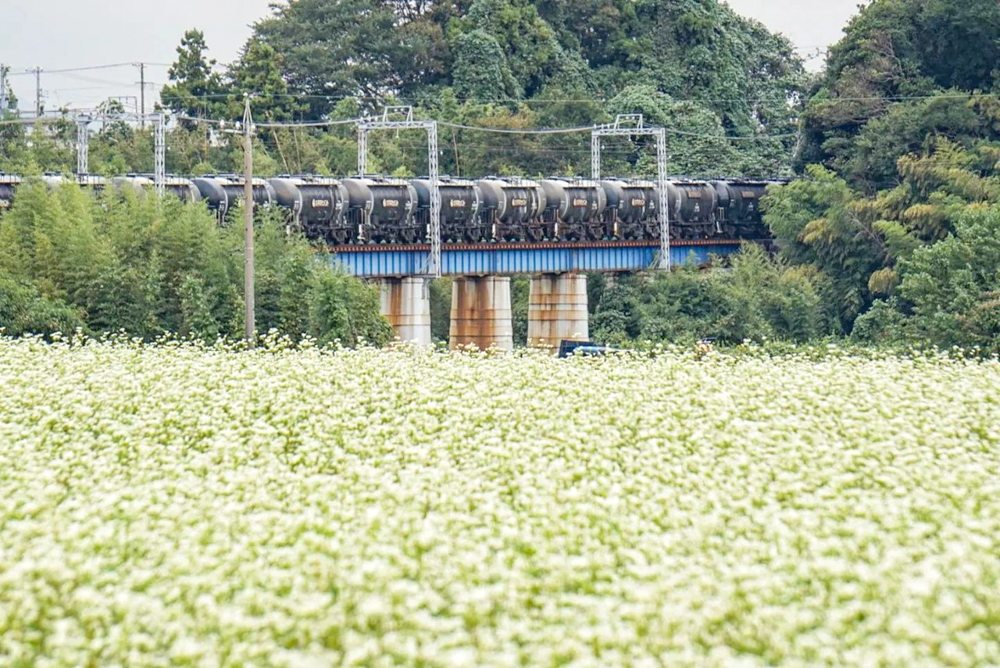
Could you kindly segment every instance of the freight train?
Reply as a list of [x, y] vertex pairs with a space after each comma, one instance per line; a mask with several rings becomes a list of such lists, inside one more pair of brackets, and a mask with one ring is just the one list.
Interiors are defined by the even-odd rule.
[[[632, 178], [589, 179], [557, 177], [540, 180], [492, 176], [479, 179], [439, 178], [441, 240], [445, 243], [659, 240], [660, 192], [655, 182]], [[431, 230], [432, 182], [427, 178], [408, 180], [377, 176], [338, 179], [308, 175], [253, 180], [254, 199], [257, 206], [277, 206], [285, 211], [290, 229], [301, 231], [309, 240], [333, 246], [376, 244], [426, 244]], [[711, 181], [673, 177], [667, 182], [666, 203], [672, 239], [770, 239], [770, 234], [762, 220], [761, 200], [774, 180], [730, 179]], [[244, 179], [237, 175], [215, 175], [190, 179], [168, 176], [166, 190], [185, 201], [204, 201], [223, 224], [244, 193]], [[143, 193], [154, 187], [150, 175], [129, 175], [110, 179], [88, 176], [47, 175], [42, 177], [50, 184], [73, 182], [90, 189], [131, 188]], [[0, 210], [9, 207], [22, 178], [0, 173]]]

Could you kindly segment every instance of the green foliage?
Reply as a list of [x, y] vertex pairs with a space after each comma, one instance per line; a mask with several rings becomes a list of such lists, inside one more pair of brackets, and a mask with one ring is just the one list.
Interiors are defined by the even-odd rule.
[[513, 337], [516, 346], [528, 342], [528, 322], [531, 278], [527, 276], [519, 275], [511, 278], [512, 323]]
[[880, 333], [899, 329], [887, 314], [893, 312], [893, 296], [902, 294], [903, 265], [926, 245], [935, 244], [955, 233], [957, 221], [1000, 202], [1000, 115], [995, 97], [985, 92], [995, 88], [994, 63], [1000, 47], [1000, 6], [990, 0], [922, 0], [879, 0], [862, 9], [848, 27], [845, 38], [831, 50], [826, 69], [804, 114], [800, 163], [824, 163], [806, 169], [806, 178], [772, 194], [766, 219], [781, 240], [783, 256], [824, 274], [831, 291], [824, 296], [836, 305], [845, 332], [876, 298], [890, 298], [859, 323], [862, 338], [880, 340], [897, 336]]
[[431, 335], [433, 341], [447, 343], [450, 336], [450, 326], [453, 280], [449, 278], [441, 278], [431, 282], [429, 297], [430, 301]]
[[452, 52], [455, 59], [453, 74], [455, 94], [467, 100], [478, 102], [485, 102], [517, 97], [520, 92], [508, 65], [506, 57], [496, 39], [484, 30], [478, 29], [457, 36], [452, 46]]
[[[382, 0], [303, 0], [274, 8], [272, 16], [258, 23], [242, 61], [261, 45], [270, 45], [274, 55], [258, 59], [269, 63], [268, 78], [279, 97], [283, 93], [274, 75], [279, 70], [290, 94], [308, 95], [308, 115], [342, 115], [336, 107], [341, 99], [354, 98], [364, 110], [397, 100], [416, 104], [422, 114], [464, 123], [509, 128], [601, 122], [609, 112], [634, 112], [627, 96], [613, 105], [601, 104], [632, 86], [648, 85], [682, 99], [703, 99], [704, 103], [676, 104], [662, 117], [680, 129], [707, 134], [778, 134], [793, 131], [798, 111], [787, 101], [795, 99], [803, 85], [802, 67], [787, 41], [766, 31], [760, 24], [740, 18], [723, 3], [686, 0], [591, 0], [576, 4], [561, 0], [434, 0], [409, 4]], [[454, 132], [441, 168], [453, 174], [502, 173], [540, 174], [583, 170], [589, 145], [564, 138], [511, 137], [499, 147], [495, 137]], [[787, 170], [792, 142], [761, 139], [740, 153], [725, 145], [726, 161], [711, 155], [711, 144], [724, 141], [708, 139], [709, 147], [695, 152], [678, 140], [679, 170], [706, 175], [725, 168], [769, 176]], [[426, 170], [411, 143], [374, 141], [370, 151], [376, 168], [391, 173], [401, 167], [414, 174]], [[325, 162], [337, 174], [353, 147], [321, 139], [330, 151]], [[270, 153], [292, 154], [287, 142], [267, 146]], [[242, 66], [239, 62], [229, 72], [233, 79]]]
[[906, 327], [906, 317], [901, 311], [901, 306], [897, 298], [893, 298], [889, 300], [877, 300], [868, 311], [856, 320], [851, 336], [852, 340], [860, 344], [888, 347], [896, 347], [901, 345], [907, 340]]
[[957, 346], [967, 349], [977, 349], [984, 354], [1000, 354], [1000, 240], [1000, 206], [969, 210], [956, 220], [954, 233], [942, 241], [916, 250], [900, 267], [901, 277], [897, 298], [878, 302], [857, 321], [853, 335], [858, 342], [886, 345], [928, 344], [946, 348]]
[[333, 106], [327, 98], [362, 96], [369, 99], [395, 91], [409, 92], [440, 80], [446, 71], [443, 59], [448, 52], [442, 27], [449, 9], [430, 2], [400, 3], [383, 0], [300, 0], [289, 4], [275, 7], [274, 15], [258, 23], [255, 28], [256, 36], [285, 57], [285, 79], [296, 93], [320, 96], [310, 101], [310, 110], [314, 115], [328, 111]]
[[642, 323], [639, 302], [644, 283], [642, 278], [632, 275], [619, 275], [604, 285], [591, 320], [591, 332], [594, 339], [608, 345], [620, 346], [637, 339], [641, 335]]
[[45, 124], [37, 123], [29, 129], [20, 125], [0, 126], [0, 170], [5, 172], [26, 175], [40, 175], [44, 172], [69, 172], [76, 166], [76, 132], [74, 124], [67, 116]]
[[[695, 102], [675, 102], [669, 95], [659, 92], [653, 85], [637, 85], [626, 88], [608, 104], [610, 114], [641, 113], [648, 124], [656, 126], [666, 127], [698, 136], [689, 136], [673, 133], [667, 133], [668, 170], [672, 174], [685, 174], [704, 177], [738, 173], [740, 169], [740, 157], [730, 141], [726, 140], [721, 120], [714, 112]], [[655, 175], [656, 165], [652, 146], [648, 145], [644, 160], [625, 168], [631, 171], [638, 171], [647, 176]]]
[[347, 346], [353, 346], [363, 343], [384, 345], [393, 339], [393, 332], [387, 321], [379, 315], [379, 293], [376, 287], [366, 285], [346, 274], [333, 271], [324, 271], [319, 274], [317, 283], [311, 294], [311, 333], [321, 345], [338, 341]]
[[836, 168], [852, 183], [869, 193], [890, 188], [897, 183], [897, 160], [909, 154], [929, 150], [937, 137], [959, 137], [965, 142], [981, 135], [984, 129], [984, 121], [967, 99], [943, 96], [922, 100], [916, 100], [892, 105], [885, 115], [876, 118], [867, 123], [845, 151], [838, 151], [834, 161]]
[[[42, 180], [31, 180], [21, 189], [13, 207], [0, 218], [0, 244], [8, 251], [0, 256], [0, 325], [10, 334], [65, 332], [80, 326], [93, 333], [122, 330], [148, 340], [169, 332], [211, 341], [221, 336], [239, 337], [243, 330], [243, 233], [237, 227], [219, 228], [213, 215], [200, 203], [184, 204], [171, 196], [164, 200], [130, 191], [110, 190], [97, 200], [73, 184], [50, 190]], [[362, 340], [379, 345], [389, 340], [391, 331], [380, 314], [377, 291], [348, 276], [333, 271], [321, 262], [304, 239], [286, 236], [280, 212], [262, 210], [256, 235], [258, 331], [275, 330], [296, 339], [309, 334], [324, 342], [339, 339], [350, 346]]]
[[[417, 115], [471, 125], [509, 129], [590, 125], [610, 121], [611, 114], [645, 112], [649, 120], [704, 137], [671, 134], [673, 170], [706, 177], [730, 172], [766, 176], [788, 172], [794, 141], [765, 138], [794, 131], [803, 83], [802, 65], [786, 40], [739, 16], [717, 0], [419, 0], [299, 0], [275, 5], [271, 15], [258, 22], [238, 59], [221, 70], [210, 57], [204, 34], [195, 29], [184, 33], [162, 95], [162, 106], [183, 115], [239, 121], [248, 92], [254, 117], [261, 121], [331, 118], [349, 119], [393, 103], [414, 104]], [[441, 170], [455, 175], [516, 174], [532, 176], [585, 173], [590, 163], [587, 136], [492, 135], [483, 132], [442, 129]], [[348, 175], [356, 169], [356, 141], [351, 126], [322, 129], [261, 129], [256, 150], [257, 173], [266, 177], [280, 172]], [[15, 173], [70, 172], [75, 164], [75, 127], [68, 117], [56, 127], [28, 133], [16, 126], [0, 128], [0, 169]], [[186, 120], [168, 131], [167, 170], [183, 175], [238, 171], [242, 160], [239, 138]], [[152, 171], [152, 133], [113, 124], [91, 137], [91, 170], [100, 174]], [[373, 135], [370, 150], [371, 170], [387, 173], [426, 174], [425, 143], [413, 133]], [[606, 151], [606, 172], [652, 172], [651, 144], [624, 140]], [[760, 135], [735, 147], [725, 135]]]
[[[984, 137], [997, 139], [996, 133], [968, 105], [963, 93], [991, 90], [994, 86], [993, 74], [1000, 51], [1000, 6], [992, 0], [879, 0], [864, 8], [847, 28], [845, 38], [831, 49], [825, 74], [818, 85], [804, 115], [805, 140], [800, 156], [801, 163], [822, 162], [843, 169], [854, 185], [865, 187], [868, 192], [891, 186], [896, 160], [923, 147], [928, 137], [943, 136], [962, 143]], [[931, 99], [908, 99], [931, 95]]]
[[592, 329], [595, 340], [615, 345], [627, 345], [635, 341], [690, 343], [703, 339], [712, 339], [725, 344], [737, 344], [747, 340], [762, 342], [766, 340], [805, 342], [826, 334], [829, 327], [821, 299], [820, 280], [810, 272], [770, 259], [759, 246], [749, 245], [733, 258], [730, 268], [718, 267], [705, 271], [692, 267], [646, 277], [640, 276], [618, 276], [603, 290], [592, 318]]
[[42, 297], [32, 285], [19, 282], [0, 269], [0, 332], [7, 336], [20, 336], [37, 332], [70, 334], [84, 325], [76, 311], [63, 302]]
[[178, 58], [168, 72], [170, 83], [162, 89], [161, 96], [165, 106], [176, 112], [196, 117], [201, 116], [214, 118], [225, 111], [224, 87], [222, 77], [213, 69], [217, 61], [208, 58], [206, 54], [208, 49], [203, 32], [194, 29], [186, 32], [177, 50]]
[[241, 98], [243, 94], [252, 94], [251, 109], [254, 117], [271, 122], [289, 121], [302, 115], [307, 109], [307, 105], [299, 101], [297, 96], [290, 94], [288, 85], [283, 76], [284, 68], [284, 58], [272, 45], [257, 39], [252, 39], [247, 43], [239, 60], [230, 68], [229, 75], [232, 90], [235, 95], [235, 107], [230, 110], [230, 117], [242, 117], [243, 107]]
[[727, 130], [743, 135], [755, 134], [766, 128], [771, 135], [794, 127], [795, 112], [788, 102], [804, 85], [803, 69], [788, 40], [767, 30], [759, 23], [742, 17], [715, 0], [641, 0], [635, 4], [639, 22], [642, 28], [631, 56], [638, 62], [640, 76], [674, 98], [703, 100], [720, 117]]
[[879, 223], [867, 209], [856, 201], [857, 196], [844, 180], [822, 167], [814, 166], [808, 170], [809, 177], [772, 190], [765, 201], [765, 221], [777, 237], [783, 258], [793, 264], [809, 266], [824, 277], [824, 299], [842, 330], [849, 331], [854, 319], [871, 304], [872, 296], [869, 283], [874, 273], [891, 266], [895, 260], [893, 248], [885, 239], [891, 235], [897, 242], [896, 248], [902, 246], [900, 230]]
[[910, 313], [906, 324], [912, 337], [944, 347], [955, 345], [966, 347], [979, 346], [989, 353], [1000, 353], [1000, 207], [995, 206], [965, 214], [956, 221], [954, 235], [935, 244], [918, 250], [902, 266], [902, 280], [899, 287], [899, 294], [906, 312]]

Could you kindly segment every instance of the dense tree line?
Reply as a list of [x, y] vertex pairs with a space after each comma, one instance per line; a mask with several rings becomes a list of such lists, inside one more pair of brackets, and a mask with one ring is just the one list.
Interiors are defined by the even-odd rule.
[[[212, 214], [199, 203], [184, 204], [172, 196], [164, 200], [111, 190], [97, 199], [72, 184], [51, 189], [41, 180], [31, 180], [23, 186], [14, 205], [0, 220], [0, 323], [7, 335], [83, 331], [94, 334], [119, 331], [150, 340], [169, 333], [212, 341], [220, 337], [240, 338], [244, 328], [242, 232], [234, 227], [220, 227]], [[382, 344], [391, 339], [391, 329], [380, 315], [377, 290], [323, 264], [305, 241], [285, 235], [283, 222], [266, 214], [259, 223], [256, 244], [257, 274], [257, 327], [262, 333], [274, 329], [295, 339], [307, 334], [323, 344], [339, 340], [348, 345], [364, 340]]]
[[[717, 0], [469, 0], [298, 0], [278, 6], [254, 26], [254, 33], [235, 62], [222, 66], [213, 60], [203, 34], [193, 29], [183, 36], [162, 97], [162, 107], [187, 117], [240, 120], [245, 94], [253, 93], [252, 112], [261, 122], [353, 118], [393, 103], [413, 105], [417, 115], [467, 125], [508, 129], [586, 125], [611, 120], [616, 113], [644, 113], [650, 122], [701, 136], [671, 135], [671, 171], [699, 176], [741, 173], [766, 176], [789, 172], [795, 140], [767, 138], [794, 132], [806, 84], [803, 66], [787, 40], [738, 15]], [[584, 173], [589, 167], [589, 136], [543, 137], [492, 134], [443, 128], [441, 168], [452, 175], [513, 174], [539, 175]], [[269, 130], [259, 136], [259, 173], [349, 174], [356, 168], [356, 151], [353, 127], [320, 130]], [[170, 131], [167, 169], [179, 174], [234, 171], [241, 165], [238, 139], [187, 119]], [[7, 171], [72, 170], [75, 128], [69, 121], [46, 132], [9, 132], [0, 146], [0, 169]], [[92, 141], [90, 162], [95, 173], [151, 170], [151, 134], [120, 125], [100, 128]], [[427, 171], [423, 137], [404, 133], [372, 137], [372, 169], [412, 176]], [[649, 145], [622, 140], [606, 147], [607, 173], [652, 173]], [[726, 135], [757, 137], [735, 150]]]
[[[779, 256], [770, 268], [762, 258], [738, 260], [733, 270], [692, 276], [682, 273], [648, 282], [620, 283], [595, 308], [596, 333], [609, 340], [703, 336], [729, 341], [770, 336], [792, 340], [826, 336], [850, 336], [863, 343], [976, 347], [987, 353], [1000, 353], [1000, 257], [996, 256], [1000, 221], [1000, 75], [1000, 6], [993, 0], [874, 0], [848, 25], [844, 38], [830, 50], [826, 68], [807, 93], [795, 159], [798, 179], [772, 191], [767, 203], [766, 221], [778, 239]], [[662, 337], [657, 337], [650, 312], [670, 312]], [[794, 327], [770, 320], [768, 314], [793, 313]], [[726, 146], [705, 146], [705, 155], [725, 155]], [[742, 298], [704, 297], [715, 288]], [[748, 273], [746, 268], [760, 263], [759, 271]], [[673, 286], [657, 293], [657, 283]], [[778, 311], [767, 303], [785, 304]]]
[[993, 0], [877, 0], [864, 8], [848, 27], [844, 39], [831, 49], [825, 72], [812, 91], [802, 118], [802, 142], [798, 158], [804, 178], [772, 194], [766, 220], [779, 238], [785, 260], [812, 268], [821, 279], [823, 299], [838, 308], [837, 334], [851, 333], [860, 341], [975, 346], [1000, 352], [997, 322], [996, 280], [1000, 269], [989, 236], [996, 233], [1000, 202], [1000, 74], [1000, 6]]

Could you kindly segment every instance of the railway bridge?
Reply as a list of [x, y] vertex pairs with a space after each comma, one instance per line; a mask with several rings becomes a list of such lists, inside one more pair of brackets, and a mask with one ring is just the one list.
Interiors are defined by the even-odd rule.
[[[654, 241], [445, 244], [440, 249], [440, 275], [454, 277], [451, 314], [450, 343], [453, 349], [472, 346], [510, 350], [514, 347], [511, 300], [511, 275], [531, 275], [528, 344], [543, 347], [557, 347], [562, 340], [585, 340], [589, 338], [589, 316], [586, 273], [617, 273], [642, 271], [660, 264], [661, 245]], [[337, 246], [329, 249], [328, 262], [358, 277], [381, 281], [381, 311], [392, 325], [399, 340], [420, 345], [431, 345], [431, 322], [429, 293], [431, 245], [381, 246]], [[731, 255], [739, 250], [739, 241], [721, 239], [674, 241], [670, 248], [670, 265], [703, 264], [713, 255]]]

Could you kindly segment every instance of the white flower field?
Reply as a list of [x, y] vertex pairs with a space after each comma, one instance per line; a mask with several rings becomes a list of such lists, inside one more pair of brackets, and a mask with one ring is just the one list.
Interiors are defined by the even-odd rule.
[[466, 356], [427, 352], [276, 350], [238, 353], [188, 345], [62, 344], [0, 340], [0, 666], [434, 666], [979, 665], [1000, 663], [1000, 364], [927, 357], [784, 357], [666, 354], [654, 359], [557, 360], [538, 355]]

